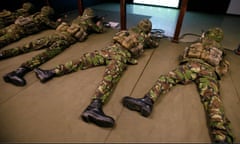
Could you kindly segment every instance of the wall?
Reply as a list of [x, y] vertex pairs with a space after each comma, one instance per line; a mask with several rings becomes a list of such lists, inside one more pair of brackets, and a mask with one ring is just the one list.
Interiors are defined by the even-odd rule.
[[225, 14], [228, 8], [228, 6], [231, 0], [188, 0], [188, 8], [187, 6], [188, 11], [193, 11], [209, 13], [224, 14]]
[[[56, 11], [58, 13], [63, 13], [69, 11], [75, 10], [78, 9], [78, 0], [66, 0], [68, 1], [64, 0], [50, 0], [52, 6]], [[97, 4], [101, 3], [101, 0], [83, 0], [83, 4], [85, 8], [86, 7]]]
[[227, 13], [228, 14], [240, 15], [240, 0], [231, 0], [231, 1], [228, 8]]

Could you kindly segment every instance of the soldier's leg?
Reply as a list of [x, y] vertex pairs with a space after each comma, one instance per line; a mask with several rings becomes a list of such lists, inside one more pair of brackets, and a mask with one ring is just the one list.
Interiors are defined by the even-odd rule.
[[230, 122], [227, 118], [224, 112], [223, 104], [220, 98], [219, 88], [219, 84], [216, 78], [214, 77], [209, 76], [205, 77], [202, 77], [198, 79], [197, 80], [198, 88], [201, 99], [205, 109], [211, 137], [213, 142], [232, 143], [233, 143], [234, 138], [230, 127]]
[[44, 63], [55, 56], [61, 52], [66, 48], [70, 45], [69, 44], [68, 42], [64, 40], [59, 40], [61, 41], [57, 41], [52, 45], [44, 52], [35, 56], [30, 60], [22, 64], [18, 69], [7, 74], [3, 77], [5, 81], [6, 82], [11, 83], [18, 86], [23, 86], [26, 84], [26, 80], [24, 79], [24, 75], [35, 68]]
[[112, 117], [105, 115], [105, 114], [102, 109], [102, 107], [106, 101], [108, 99], [114, 88], [118, 82], [123, 72], [126, 68], [126, 64], [120, 61], [112, 60], [108, 63], [108, 64], [104, 73], [103, 79], [98, 86], [93, 97], [93, 99], [89, 106], [85, 109], [81, 116], [83, 120], [87, 122], [91, 122], [101, 127], [113, 127], [114, 125], [114, 120]]
[[0, 36], [0, 49], [7, 45], [8, 43], [6, 40], [5, 35], [1, 35], [3, 36]]
[[68, 47], [71, 45], [66, 41], [64, 40], [59, 40], [55, 42], [48, 48], [47, 49], [47, 50], [33, 57], [32, 58], [31, 60], [27, 61], [26, 62], [22, 64], [22, 66], [27, 67], [32, 70], [37, 67], [51, 59], [59, 54], [63, 51]]
[[99, 84], [96, 90], [94, 96], [93, 94], [93, 99], [101, 99], [101, 100], [104, 104], [108, 99], [110, 95], [113, 91], [114, 88], [119, 81], [123, 72], [126, 70], [127, 65], [123, 62], [116, 60], [111, 60], [107, 65], [104, 73], [102, 81]]
[[5, 32], [6, 31], [0, 38], [0, 48], [1, 48], [9, 44], [18, 40], [23, 37], [22, 31], [20, 26], [13, 24], [5, 28]]
[[37, 50], [48, 47], [49, 46], [55, 41], [51, 40], [51, 37], [47, 36], [48, 37], [43, 37], [32, 41], [23, 45], [24, 46], [19, 46], [15, 48], [4, 50], [0, 52], [0, 60], [3, 59], [4, 59], [16, 56], [22, 54], [27, 53], [32, 51]]
[[143, 98], [133, 98], [128, 96], [124, 97], [122, 101], [123, 105], [124, 106], [131, 110], [139, 112], [142, 116], [147, 117], [151, 114], [154, 103], [155, 103], [160, 95], [163, 94], [167, 93], [172, 87], [179, 83], [185, 84], [190, 82], [196, 78], [197, 74], [192, 68], [192, 66], [190, 63], [186, 63], [186, 64], [180, 66], [174, 70], [170, 72], [166, 75], [161, 75], [150, 90], [147, 92]]
[[0, 28], [0, 36], [2, 36], [6, 34], [7, 30], [6, 28], [2, 28], [1, 30]]
[[46, 82], [56, 76], [60, 76], [73, 72], [80, 70], [78, 69], [83, 70], [89, 68], [106, 64], [106, 61], [104, 57], [97, 51], [89, 53], [86, 53], [78, 59], [67, 62], [65, 64], [61, 64], [54, 68], [49, 70], [45, 70], [38, 68], [34, 69], [35, 72], [38, 79], [40, 79], [41, 82]]
[[[4, 29], [5, 25], [4, 19], [0, 17], [0, 37], [2, 34], [2, 30]], [[0, 13], [1, 13], [1, 12], [0, 11]]]
[[[25, 53], [34, 49], [39, 49], [45, 46], [48, 46], [49, 43], [46, 43], [46, 41], [49, 41], [49, 37], [44, 37], [37, 40], [24, 45], [21, 47], [16, 48], [2, 51], [0, 54], [0, 59], [3, 59], [12, 56], [17, 55], [21, 53]], [[24, 86], [26, 84], [26, 80], [24, 79], [24, 75], [30, 71], [32, 70], [32, 68], [26, 65], [21, 65], [20, 67], [13, 71], [3, 76], [4, 81], [10, 83], [11, 83], [17, 86]]]

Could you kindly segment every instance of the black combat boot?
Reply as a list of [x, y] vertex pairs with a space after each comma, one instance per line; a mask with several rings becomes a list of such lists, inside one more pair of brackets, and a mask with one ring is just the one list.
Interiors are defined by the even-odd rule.
[[114, 119], [112, 117], [105, 115], [102, 109], [102, 103], [100, 99], [94, 99], [91, 103], [84, 111], [81, 116], [84, 121], [87, 122], [91, 122], [101, 127], [113, 127], [114, 125]]
[[125, 96], [122, 100], [123, 106], [127, 107], [128, 109], [133, 110], [139, 112], [142, 116], [147, 117], [151, 114], [153, 106], [153, 101], [149, 96], [145, 95], [144, 98], [134, 98], [127, 96]]
[[1, 52], [0, 55], [0, 60], [5, 59], [6, 58]]
[[35, 68], [34, 71], [38, 79], [43, 83], [53, 78], [56, 74], [54, 70], [43, 70], [39, 68]]
[[240, 55], [240, 43], [238, 47], [238, 48], [234, 50], [235, 54]]
[[24, 76], [27, 72], [31, 71], [27, 68], [23, 67], [19, 67], [19, 68], [14, 71], [13, 71], [9, 73], [4, 76], [3, 77], [4, 81], [10, 83], [11, 83], [17, 86], [22, 86], [26, 85], [26, 79], [25, 81]]

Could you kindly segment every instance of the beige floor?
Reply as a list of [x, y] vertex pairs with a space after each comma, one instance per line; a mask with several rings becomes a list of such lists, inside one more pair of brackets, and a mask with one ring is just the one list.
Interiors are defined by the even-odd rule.
[[[17, 87], [6, 83], [0, 78], [0, 141], [4, 142], [104, 142], [108, 143], [115, 142], [210, 142], [204, 111], [194, 84], [190, 84], [185, 86], [181, 85], [174, 87], [171, 92], [161, 97], [155, 106], [152, 114], [149, 118], [145, 118], [134, 112], [128, 110], [122, 106], [121, 101], [122, 97], [128, 95], [135, 97], [142, 97], [153, 84], [160, 74], [164, 74], [177, 66], [178, 62], [178, 56], [187, 44], [183, 43], [176, 44], [166, 39], [162, 39], [158, 48], [151, 50], [146, 50], [144, 54], [139, 60], [139, 65], [130, 65], [122, 77], [111, 97], [108, 102], [104, 107], [104, 112], [114, 118], [117, 125], [113, 128], [101, 128], [94, 125], [83, 122], [79, 117], [81, 113], [89, 103], [96, 87], [101, 78], [104, 71], [104, 67], [99, 67], [77, 72], [58, 78], [56, 78], [44, 84], [40, 83], [33, 72], [28, 73], [25, 77], [27, 81], [27, 85], [23, 87]], [[225, 109], [226, 114], [232, 123], [233, 131], [236, 138], [236, 142], [240, 143], [240, 117], [239, 113], [240, 105], [240, 80], [239, 73], [240, 69], [239, 64], [240, 56], [234, 54], [230, 51], [227, 51], [228, 57], [231, 63], [231, 71], [221, 80], [221, 94]], [[108, 29], [105, 34], [97, 34], [89, 36], [87, 41], [73, 45], [58, 56], [41, 66], [41, 68], [49, 69], [56, 65], [78, 57], [86, 52], [102, 48], [108, 44], [116, 30]], [[23, 62], [42, 51], [40, 50], [12, 58], [0, 61], [0, 77], [17, 68]], [[10, 48], [53, 32], [49, 30], [23, 39], [4, 48]]]

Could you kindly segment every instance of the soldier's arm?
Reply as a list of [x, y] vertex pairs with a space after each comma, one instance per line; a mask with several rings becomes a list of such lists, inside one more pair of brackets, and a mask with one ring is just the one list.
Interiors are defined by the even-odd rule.
[[90, 18], [87, 22], [89, 26], [92, 31], [98, 33], [102, 33], [104, 30], [104, 28], [102, 19], [94, 20], [95, 18], [91, 19]]
[[149, 34], [145, 36], [145, 43], [144, 47], [145, 49], [154, 48], [158, 47], [159, 44], [158, 41], [154, 40], [150, 35], [151, 34]]
[[227, 55], [224, 49], [222, 48], [221, 47], [223, 54], [222, 55], [222, 59], [219, 64], [220, 65], [216, 66], [215, 71], [216, 69], [217, 74], [221, 77], [225, 75], [230, 69], [230, 63], [228, 59], [226, 57]]
[[56, 21], [51, 20], [51, 19], [46, 18], [45, 17], [44, 22], [48, 27], [55, 29], [61, 24], [61, 20], [59, 19]]
[[220, 78], [221, 77], [223, 76], [229, 71], [230, 67], [230, 63], [227, 59], [223, 58], [225, 59], [221, 60], [220, 64], [215, 68], [216, 72]]

